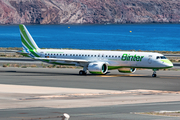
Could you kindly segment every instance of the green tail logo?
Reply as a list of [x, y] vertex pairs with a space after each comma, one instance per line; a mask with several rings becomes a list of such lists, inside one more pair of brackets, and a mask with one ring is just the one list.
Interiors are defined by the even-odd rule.
[[28, 52], [30, 56], [33, 57], [39, 57], [39, 56], [36, 52], [39, 48], [28, 31], [26, 27], [22, 24], [19, 25], [21, 40], [23, 48], [23, 49], [27, 54]]

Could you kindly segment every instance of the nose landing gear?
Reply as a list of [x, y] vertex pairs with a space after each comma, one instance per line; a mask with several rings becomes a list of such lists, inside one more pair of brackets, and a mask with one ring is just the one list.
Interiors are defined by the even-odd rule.
[[152, 77], [156, 77], [157, 75], [156, 76], [156, 71], [158, 71], [158, 69], [153, 69], [154, 73], [153, 71]]
[[157, 75], [156, 76], [156, 71], [154, 71], [152, 75], [152, 77], [156, 77]]

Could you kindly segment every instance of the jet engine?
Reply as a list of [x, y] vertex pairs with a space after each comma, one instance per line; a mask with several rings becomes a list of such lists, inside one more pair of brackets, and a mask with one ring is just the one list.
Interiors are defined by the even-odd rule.
[[134, 73], [136, 70], [136, 68], [119, 68], [118, 71], [124, 73]]
[[88, 69], [90, 73], [95, 74], [106, 74], [108, 70], [108, 65], [106, 63], [102, 62], [97, 62], [95, 63], [91, 63], [88, 65]]

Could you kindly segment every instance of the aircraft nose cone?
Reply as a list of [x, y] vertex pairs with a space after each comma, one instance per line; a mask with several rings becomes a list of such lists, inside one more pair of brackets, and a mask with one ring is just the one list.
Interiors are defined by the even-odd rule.
[[163, 64], [167, 66], [168, 67], [173, 67], [173, 64], [170, 60], [166, 59], [167, 60], [161, 60]]
[[171, 62], [172, 63], [168, 64], [169, 67], [173, 67], [173, 63]]

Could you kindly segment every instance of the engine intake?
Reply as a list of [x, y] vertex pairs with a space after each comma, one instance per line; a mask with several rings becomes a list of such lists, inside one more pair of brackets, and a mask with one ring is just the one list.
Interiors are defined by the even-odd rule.
[[106, 74], [108, 70], [108, 65], [106, 63], [102, 62], [97, 62], [95, 63], [91, 63], [88, 65], [88, 69], [90, 73], [95, 74]]

